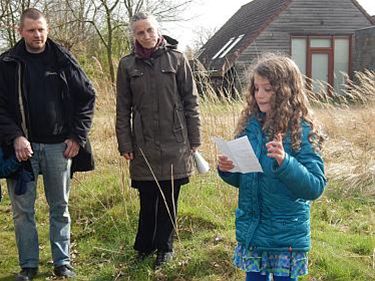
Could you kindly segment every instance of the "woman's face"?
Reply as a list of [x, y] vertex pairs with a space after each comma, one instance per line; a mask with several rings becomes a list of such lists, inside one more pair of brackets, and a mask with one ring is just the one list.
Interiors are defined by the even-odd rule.
[[271, 104], [272, 95], [276, 94], [275, 93], [271, 85], [267, 79], [255, 73], [254, 77], [255, 99], [259, 108], [260, 111], [267, 114], [270, 113], [272, 107]]
[[147, 19], [143, 19], [143, 20], [136, 21], [133, 25], [133, 30], [135, 39], [136, 39], [141, 46], [147, 49], [151, 49], [155, 47], [157, 43], [158, 39], [158, 32], [156, 24], [151, 21]]

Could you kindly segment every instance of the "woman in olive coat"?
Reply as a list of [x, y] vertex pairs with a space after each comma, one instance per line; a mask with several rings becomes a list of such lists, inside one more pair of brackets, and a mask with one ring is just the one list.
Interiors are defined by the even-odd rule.
[[133, 187], [138, 189], [140, 198], [140, 208], [138, 230], [134, 247], [141, 259], [151, 254], [156, 250], [157, 255], [155, 263], [156, 268], [172, 258], [173, 254], [173, 238], [175, 217], [180, 187], [188, 182], [192, 172], [192, 153], [200, 144], [200, 124], [198, 108], [198, 98], [191, 70], [187, 60], [183, 54], [176, 49], [177, 41], [167, 36], [160, 35], [157, 23], [153, 17], [145, 13], [137, 13], [131, 20], [131, 27], [134, 39], [134, 49], [132, 53], [122, 58], [119, 64], [117, 80], [117, 97], [116, 130], [119, 152], [125, 159], [130, 161], [130, 174]]

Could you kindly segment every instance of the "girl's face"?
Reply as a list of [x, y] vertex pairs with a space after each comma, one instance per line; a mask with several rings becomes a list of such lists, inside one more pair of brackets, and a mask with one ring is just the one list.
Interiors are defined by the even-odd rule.
[[262, 77], [255, 73], [254, 77], [255, 99], [259, 108], [260, 111], [267, 114], [270, 113], [272, 107], [271, 106], [271, 101], [272, 95], [276, 94], [275, 93], [271, 85], [268, 80], [268, 79]]

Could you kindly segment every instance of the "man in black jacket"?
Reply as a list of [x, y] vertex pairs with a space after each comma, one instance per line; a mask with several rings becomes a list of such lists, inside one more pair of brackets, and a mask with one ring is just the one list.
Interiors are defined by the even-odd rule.
[[38, 9], [30, 8], [22, 12], [19, 30], [22, 39], [12, 48], [0, 56], [0, 138], [4, 146], [13, 147], [18, 161], [31, 164], [35, 179], [28, 184], [25, 192], [21, 195], [15, 194], [16, 179], [11, 178], [7, 180], [9, 196], [11, 200], [21, 272], [17, 275], [16, 280], [31, 280], [37, 274], [39, 261], [38, 233], [36, 229], [34, 204], [35, 206], [37, 175], [43, 174], [44, 190], [49, 207], [50, 223], [50, 242], [55, 275], [70, 278], [75, 276], [71, 263], [69, 250], [70, 246], [70, 218], [68, 208], [71, 174], [75, 171], [85, 171], [93, 169], [93, 163], [87, 139], [87, 135], [91, 126], [95, 100], [95, 92], [89, 80], [69, 52], [48, 38], [48, 26], [44, 16]]

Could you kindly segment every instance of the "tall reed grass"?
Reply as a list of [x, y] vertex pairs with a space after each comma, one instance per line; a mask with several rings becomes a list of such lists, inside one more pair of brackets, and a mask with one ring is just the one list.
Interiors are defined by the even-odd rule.
[[[316, 93], [309, 91], [308, 95], [314, 111], [316, 118], [327, 138], [322, 154], [326, 164], [326, 173], [329, 179], [341, 182], [341, 192], [348, 194], [355, 192], [359, 192], [375, 196], [375, 124], [374, 120], [375, 114], [375, 71], [366, 70], [362, 72], [356, 72], [353, 81], [348, 79], [343, 92], [337, 94], [331, 89], [330, 94], [323, 92]], [[222, 92], [216, 92], [209, 78], [203, 70], [198, 70], [196, 74], [200, 76], [198, 80], [204, 92], [200, 99], [200, 105], [202, 129], [202, 145], [199, 149], [212, 166], [216, 166], [217, 152], [216, 148], [212, 140], [212, 136], [220, 136], [227, 139], [233, 138], [234, 129], [244, 102], [241, 95], [226, 95]], [[116, 99], [115, 88], [101, 71], [99, 66], [95, 75], [94, 84], [97, 91], [97, 105], [93, 129], [91, 133], [98, 169], [112, 165], [118, 169], [124, 187], [128, 182], [127, 163], [118, 156], [114, 125], [115, 121], [115, 107]], [[321, 88], [329, 87], [322, 84]]]
[[[323, 92], [317, 93], [309, 93], [310, 100], [314, 107], [317, 119], [319, 120], [327, 137], [323, 152], [323, 156], [326, 163], [326, 173], [329, 179], [334, 180], [339, 182], [339, 191], [344, 195], [356, 194], [361, 193], [365, 195], [375, 196], [375, 123], [373, 122], [375, 115], [375, 71], [366, 70], [362, 72], [356, 72], [353, 80], [347, 80], [347, 83], [341, 93], [337, 93], [332, 90], [330, 96]], [[327, 88], [327, 85], [321, 85], [321, 88]]]
[[[370, 195], [375, 195], [375, 124], [374, 120], [375, 114], [375, 71], [366, 70], [362, 72], [356, 72], [353, 81], [348, 79], [343, 92], [337, 93], [331, 88], [329, 94], [325, 91], [315, 92], [307, 90], [308, 96], [313, 109], [314, 115], [326, 137], [323, 154], [326, 165], [326, 173], [329, 179], [339, 181], [341, 192], [348, 195], [353, 192], [358, 192]], [[206, 76], [197, 80], [209, 83], [203, 87], [206, 91], [201, 100], [203, 143], [202, 150], [212, 165], [216, 162], [217, 152], [211, 140], [211, 136], [218, 135], [228, 139], [233, 138], [233, 131], [244, 102], [241, 94], [234, 98], [225, 98], [223, 94], [217, 94]], [[320, 89], [329, 89], [329, 85], [321, 83]], [[199, 72], [202, 76], [205, 72]]]

